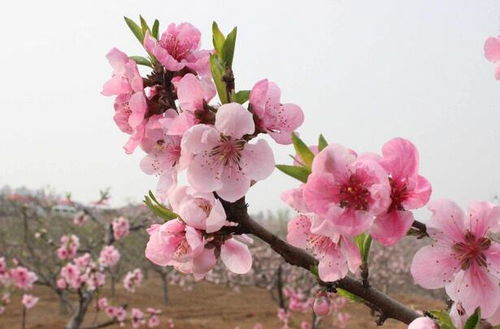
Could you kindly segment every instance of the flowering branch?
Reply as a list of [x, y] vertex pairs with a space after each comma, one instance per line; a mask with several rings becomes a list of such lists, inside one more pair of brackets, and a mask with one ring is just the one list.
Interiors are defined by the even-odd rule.
[[[303, 250], [293, 246], [284, 241], [274, 234], [269, 231], [250, 217], [247, 210], [247, 205], [244, 198], [232, 203], [221, 200], [229, 220], [239, 223], [240, 233], [246, 233], [251, 234], [261, 239], [268, 244], [272, 249], [283, 257], [285, 261], [293, 265], [298, 266], [310, 271], [318, 265], [318, 261]], [[343, 289], [363, 299], [371, 308], [380, 313], [380, 320], [392, 318], [408, 324], [420, 316], [418, 313], [394, 299], [371, 287], [366, 287], [359, 281], [350, 277], [346, 277], [334, 283], [324, 283], [324, 284]]]

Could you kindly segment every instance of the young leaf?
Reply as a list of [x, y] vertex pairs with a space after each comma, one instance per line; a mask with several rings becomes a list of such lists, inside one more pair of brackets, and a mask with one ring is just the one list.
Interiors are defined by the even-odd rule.
[[310, 169], [305, 167], [300, 166], [284, 165], [276, 165], [276, 169], [277, 168], [284, 173], [306, 184], [308, 177], [311, 173]]
[[336, 294], [347, 298], [355, 302], [362, 302], [363, 300], [362, 298], [357, 296], [346, 290], [339, 288], [335, 289], [337, 290]]
[[237, 103], [242, 104], [249, 100], [250, 90], [241, 90], [234, 94], [234, 99]]
[[303, 162], [306, 167], [311, 168], [312, 163], [314, 158], [314, 154], [313, 153], [305, 143], [294, 133], [292, 133], [292, 141], [296, 152]]
[[217, 91], [219, 98], [222, 104], [224, 104], [228, 102], [226, 93], [226, 89], [225, 84], [222, 78], [222, 77], [224, 73], [224, 69], [219, 62], [218, 58], [214, 55], [210, 55], [210, 65], [213, 78]]
[[225, 40], [225, 36], [224, 35], [220, 30], [216, 22], [214, 21], [212, 25], [213, 42], [214, 48], [220, 57], [221, 55], [222, 57], [222, 52]]
[[148, 66], [148, 67], [152, 67], [151, 61], [146, 58], [141, 56], [130, 56], [129, 58], [133, 60], [139, 65]]
[[362, 233], [354, 238], [354, 240], [360, 251], [360, 253], [362, 257], [363, 262], [367, 263], [370, 249], [372, 240], [372, 238], [369, 234]]
[[320, 134], [318, 141], [318, 147], [319, 151], [323, 150], [327, 145], [328, 147], [328, 143], [322, 134]]
[[474, 314], [469, 317], [466, 321], [464, 326], [463, 329], [477, 329], [480, 322], [481, 317], [480, 316], [480, 310], [481, 309], [477, 308], [474, 313]]
[[434, 311], [429, 311], [429, 312], [435, 319], [439, 324], [440, 325], [440, 329], [455, 329], [455, 327], [453, 324], [448, 312], [441, 310], [432, 310]]
[[154, 194], [150, 191], [149, 190], [149, 195], [146, 195], [144, 201], [145, 205], [154, 213], [158, 216], [166, 220], [167, 221], [173, 219], [178, 218], [178, 215], [169, 209], [164, 206], [155, 198]]
[[222, 56], [224, 60], [226, 67], [232, 67], [232, 64], [234, 55], [235, 45], [237, 33], [237, 27], [235, 27], [227, 36], [222, 49]]
[[158, 19], [155, 19], [152, 29], [152, 36], [156, 39], [158, 40], [159, 38], [159, 23]]
[[142, 45], [143, 43], [144, 35], [141, 28], [131, 19], [127, 17], [124, 17], [126, 23], [132, 32], [134, 34], [141, 44]]
[[145, 19], [140, 15], [140, 19], [142, 34], [145, 35], [146, 33], [147, 30], [151, 36], [151, 34], [152, 34], [150, 29]]

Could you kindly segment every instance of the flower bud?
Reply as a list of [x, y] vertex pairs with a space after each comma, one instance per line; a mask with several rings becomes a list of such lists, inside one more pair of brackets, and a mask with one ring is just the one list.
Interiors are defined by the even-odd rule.
[[330, 303], [329, 299], [325, 296], [319, 296], [314, 300], [313, 309], [314, 313], [319, 316], [325, 316], [329, 314], [330, 310]]

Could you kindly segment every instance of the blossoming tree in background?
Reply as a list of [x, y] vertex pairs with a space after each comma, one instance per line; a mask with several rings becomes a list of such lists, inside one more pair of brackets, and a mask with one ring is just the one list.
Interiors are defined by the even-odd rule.
[[[409, 324], [409, 328], [474, 328], [500, 324], [500, 245], [493, 235], [500, 229], [500, 207], [488, 202], [472, 203], [466, 213], [450, 200], [434, 200], [428, 205], [433, 214], [427, 225], [417, 220], [412, 211], [426, 206], [431, 198], [431, 183], [419, 173], [419, 155], [415, 145], [403, 138], [395, 138], [383, 144], [380, 153], [358, 152], [340, 144], [329, 144], [321, 134], [317, 144], [309, 148], [295, 133], [305, 119], [300, 106], [282, 101], [280, 87], [266, 79], [258, 80], [250, 91], [236, 88], [233, 61], [237, 32], [236, 28], [225, 36], [214, 22], [212, 31], [213, 49], [200, 49], [201, 33], [189, 23], [170, 24], [160, 36], [158, 19], [150, 28], [142, 16], [139, 25], [126, 17], [126, 22], [145, 50], [145, 56], [129, 56], [115, 48], [106, 55], [113, 69], [112, 77], [104, 86], [102, 94], [114, 97], [115, 123], [129, 137], [124, 147], [128, 154], [140, 147], [146, 154], [139, 165], [144, 172], [158, 176], [157, 192], [146, 195], [145, 203], [165, 221], [148, 227], [149, 239], [145, 252], [148, 259], [160, 266], [170, 266], [199, 280], [207, 277], [219, 260], [233, 273], [244, 274], [252, 270], [252, 255], [248, 246], [254, 236], [266, 243], [289, 264], [303, 268], [316, 277], [317, 288], [312, 306], [318, 317], [330, 313], [330, 295], [336, 293], [364, 303], [376, 313], [378, 325], [390, 318]], [[374, 288], [370, 284], [370, 248], [373, 241], [383, 246], [393, 246], [408, 234], [429, 238], [429, 244], [416, 253], [410, 270], [416, 283], [427, 289], [445, 288], [453, 304], [449, 316], [446, 310], [416, 310], [402, 304]], [[293, 164], [276, 165], [281, 171], [300, 182], [294, 190], [283, 192], [283, 200], [297, 211], [297, 216], [288, 223], [287, 243], [248, 216], [245, 195], [252, 186], [269, 177], [275, 166], [273, 153], [267, 141], [262, 138], [266, 133], [278, 144], [293, 145], [296, 153]], [[499, 38], [490, 38], [485, 45], [486, 57], [493, 62], [500, 62]], [[178, 175], [185, 172], [188, 185], [179, 184]], [[146, 67], [142, 75], [137, 65]]]

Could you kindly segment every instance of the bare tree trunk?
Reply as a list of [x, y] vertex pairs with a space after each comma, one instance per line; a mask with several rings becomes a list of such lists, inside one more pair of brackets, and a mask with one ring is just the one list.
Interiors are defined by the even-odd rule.
[[282, 264], [279, 265], [277, 272], [277, 291], [279, 307], [284, 310], [288, 312], [286, 302], [283, 293], [283, 287], [282, 268]]
[[93, 292], [81, 292], [80, 294], [80, 298], [78, 307], [75, 311], [73, 315], [66, 325], [65, 329], [80, 329], [89, 306], [92, 300], [94, 295]]

